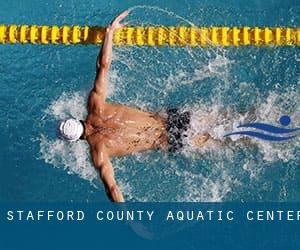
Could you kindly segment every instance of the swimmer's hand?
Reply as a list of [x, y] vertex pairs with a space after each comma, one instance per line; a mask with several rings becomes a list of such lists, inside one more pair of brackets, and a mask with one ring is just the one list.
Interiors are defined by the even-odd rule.
[[125, 27], [128, 23], [120, 23], [129, 13], [129, 11], [125, 11], [113, 20], [109, 26], [107, 27], [105, 36], [102, 47], [96, 61], [96, 77], [94, 83], [94, 87], [92, 91], [96, 93], [98, 97], [98, 103], [101, 107], [104, 102], [105, 102], [107, 94], [107, 78], [109, 70], [112, 60], [112, 48], [113, 42], [114, 32], [118, 29]]
[[127, 23], [129, 22], [121, 23], [120, 23], [124, 18], [128, 16], [129, 12], [127, 9], [126, 11], [125, 11], [115, 18], [107, 28], [107, 32], [115, 32], [115, 31], [124, 27], [129, 24]]

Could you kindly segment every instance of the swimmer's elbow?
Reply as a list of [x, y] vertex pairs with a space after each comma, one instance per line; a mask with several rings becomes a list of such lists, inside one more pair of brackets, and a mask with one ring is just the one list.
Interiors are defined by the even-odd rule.
[[109, 67], [110, 69], [111, 62], [112, 60], [106, 57], [103, 58], [99, 60], [100, 59], [97, 59], [96, 64], [96, 69], [98, 73], [100, 70], [104, 70], [108, 71]]
[[111, 60], [112, 62], [111, 58], [110, 58], [106, 56], [103, 58], [102, 59], [99, 66], [101, 66], [97, 69], [101, 70], [100, 69], [104, 70], [108, 70], [111, 64]]
[[103, 171], [104, 173], [106, 168], [107, 170], [107, 166], [104, 163], [103, 159], [100, 158], [98, 154], [93, 154], [92, 156], [92, 160], [95, 168], [99, 170], [102, 177], [103, 173]]

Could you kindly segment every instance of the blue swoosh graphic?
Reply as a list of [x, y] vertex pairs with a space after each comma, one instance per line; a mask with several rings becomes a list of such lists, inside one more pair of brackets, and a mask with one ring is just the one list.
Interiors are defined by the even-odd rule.
[[272, 141], [282, 141], [291, 139], [297, 137], [294, 135], [295, 136], [282, 137], [274, 136], [261, 133], [250, 131], [241, 131], [239, 132], [235, 132], [224, 135], [224, 137], [230, 136], [233, 135], [246, 135], [254, 137], [265, 140]]
[[273, 126], [268, 124], [260, 123], [250, 123], [248, 124], [244, 124], [237, 127], [238, 128], [251, 128], [260, 129], [264, 131], [273, 133], [278, 134], [292, 133], [293, 132], [300, 131], [300, 128], [290, 129], [281, 128]]

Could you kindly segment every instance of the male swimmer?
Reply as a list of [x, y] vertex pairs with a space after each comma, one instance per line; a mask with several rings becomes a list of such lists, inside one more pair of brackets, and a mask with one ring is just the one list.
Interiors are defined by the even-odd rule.
[[[59, 137], [70, 142], [74, 142], [80, 139], [87, 140], [90, 146], [93, 164], [99, 171], [100, 176], [104, 184], [108, 197], [115, 202], [124, 202], [123, 196], [117, 185], [114, 175], [114, 170], [110, 160], [111, 157], [118, 157], [141, 151], [156, 149], [167, 150], [171, 152], [176, 152], [182, 149], [185, 133], [190, 127], [190, 112], [182, 112], [178, 109], [169, 109], [167, 112], [167, 119], [156, 114], [129, 107], [124, 105], [106, 102], [107, 90], [107, 78], [112, 59], [112, 52], [113, 36], [115, 31], [126, 26], [128, 23], [120, 23], [130, 12], [125, 11], [113, 20], [107, 28], [102, 48], [97, 58], [96, 65], [96, 74], [94, 86], [89, 95], [88, 102], [88, 114], [85, 121], [81, 121], [73, 118], [62, 121], [59, 125]], [[210, 138], [207, 132], [196, 136], [193, 141], [196, 146], [201, 146]]]

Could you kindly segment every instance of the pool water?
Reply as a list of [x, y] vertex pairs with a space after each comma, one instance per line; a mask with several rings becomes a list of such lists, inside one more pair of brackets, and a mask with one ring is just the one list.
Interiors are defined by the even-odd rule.
[[[82, 119], [86, 116], [86, 98], [92, 86], [95, 73], [95, 61], [100, 47], [92, 46], [82, 46], [0, 45], [0, 68], [1, 104], [0, 201], [107, 201], [104, 190], [96, 172], [91, 164], [88, 147], [85, 142], [78, 142], [71, 145], [55, 138], [57, 121], [71, 116]], [[300, 127], [300, 74], [299, 70], [300, 52], [299, 47], [257, 48], [251, 47], [225, 48], [183, 48], [115, 47], [109, 82], [109, 100], [155, 112], [162, 112], [169, 107], [178, 107], [193, 111], [192, 133], [208, 130], [213, 137], [222, 140], [224, 133], [230, 132], [241, 123], [257, 121], [277, 125], [282, 114], [292, 117], [293, 127]], [[164, 152], [147, 152], [113, 159], [116, 177], [126, 200], [133, 201], [300, 201], [300, 135], [293, 140], [277, 143], [253, 139], [248, 143], [237, 142], [226, 145], [219, 143], [209, 143], [199, 150], [187, 145], [181, 154], [169, 155]], [[30, 0], [20, 1], [13, 0], [0, 2], [0, 23], [33, 24], [105, 25], [123, 9], [132, 8], [128, 21], [133, 25], [173, 25], [284, 26], [299, 26], [300, 12], [299, 1], [226, 1], [135, 1], [82, 1], [68, 0], [44, 1]], [[202, 117], [211, 117], [209, 122], [201, 122]]]

